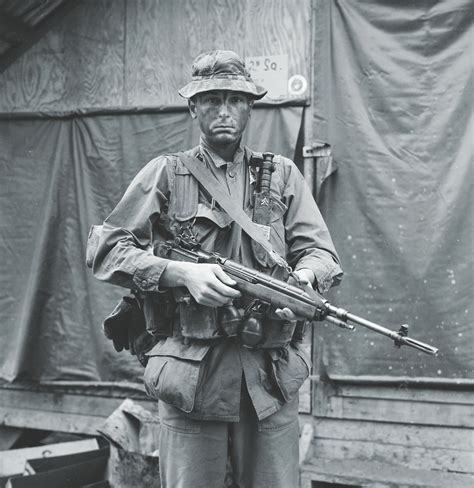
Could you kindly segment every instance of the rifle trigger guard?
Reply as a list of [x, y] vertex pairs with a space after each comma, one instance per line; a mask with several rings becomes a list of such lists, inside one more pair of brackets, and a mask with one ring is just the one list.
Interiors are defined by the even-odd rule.
[[245, 318], [249, 316], [253, 313], [264, 313], [267, 306], [262, 301], [258, 299], [254, 299], [245, 307], [243, 315], [244, 317]]

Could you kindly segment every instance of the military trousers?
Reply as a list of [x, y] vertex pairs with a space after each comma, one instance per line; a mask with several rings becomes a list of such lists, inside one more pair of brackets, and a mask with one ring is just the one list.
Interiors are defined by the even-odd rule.
[[[185, 416], [176, 408], [160, 401], [160, 412], [161, 428], [159, 452], [160, 460], [160, 479], [162, 488], [221, 488], [229, 486], [233, 488], [299, 488], [299, 442], [298, 397], [287, 403], [278, 411], [262, 421], [258, 420], [249, 396], [244, 386], [241, 404], [239, 422], [198, 421]], [[232, 479], [233, 484], [229, 485], [229, 475]]]

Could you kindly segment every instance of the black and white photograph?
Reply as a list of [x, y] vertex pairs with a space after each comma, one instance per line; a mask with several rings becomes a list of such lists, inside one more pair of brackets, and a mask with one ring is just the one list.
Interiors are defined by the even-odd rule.
[[474, 486], [473, 155], [473, 3], [469, 0], [0, 0], [0, 488], [470, 488]]

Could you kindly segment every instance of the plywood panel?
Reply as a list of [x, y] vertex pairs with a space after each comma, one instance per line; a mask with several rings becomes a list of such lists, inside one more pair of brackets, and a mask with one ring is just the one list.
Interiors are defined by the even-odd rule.
[[304, 0], [295, 0], [291, 1], [281, 0], [249, 0], [246, 19], [246, 32], [248, 37], [244, 55], [249, 56], [256, 56], [272, 54], [287, 54], [289, 58], [289, 75], [300, 74], [309, 77], [309, 69], [312, 62], [309, 56], [310, 50], [311, 16], [311, 8], [310, 1]]
[[127, 30], [125, 74], [127, 99], [128, 105], [184, 105], [183, 101], [175, 92], [189, 80], [192, 61], [199, 53], [213, 49], [231, 49], [244, 56], [289, 54], [289, 75], [300, 74], [308, 77], [308, 58], [310, 31], [310, 0], [243, 0], [237, 1], [225, 0], [220, 2], [179, 0], [171, 2], [164, 0], [143, 0], [127, 3]]
[[123, 62], [124, 12], [125, 0], [84, 0], [41, 40], [0, 75], [0, 112], [27, 111], [65, 111], [79, 108], [117, 106], [122, 104], [123, 84]]
[[47, 35], [21, 57], [0, 76], [0, 111], [68, 111], [80, 108], [104, 108], [122, 106], [185, 106], [184, 102], [175, 92], [189, 80], [192, 60], [201, 52], [217, 48], [234, 50], [244, 56], [288, 54], [288, 77], [298, 73], [309, 79], [310, 0], [224, 0], [217, 2], [202, 0], [84, 0]]
[[71, 108], [86, 107], [121, 106], [123, 99], [123, 64], [124, 24], [125, 0], [101, 0], [99, 1], [89, 0], [60, 28], [65, 42], [64, 50], [65, 54], [67, 77], [64, 94], [64, 100]]

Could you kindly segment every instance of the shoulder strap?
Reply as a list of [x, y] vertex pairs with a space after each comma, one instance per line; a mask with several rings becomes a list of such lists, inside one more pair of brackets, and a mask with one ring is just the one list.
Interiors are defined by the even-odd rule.
[[252, 221], [243, 210], [232, 201], [228, 193], [224, 190], [211, 171], [209, 171], [205, 164], [196, 158], [183, 152], [178, 154], [181, 161], [196, 179], [213, 197], [227, 213], [249, 236], [252, 239], [262, 246], [267, 252], [275, 264], [288, 269], [289, 267], [284, 258], [275, 251], [260, 229]]

